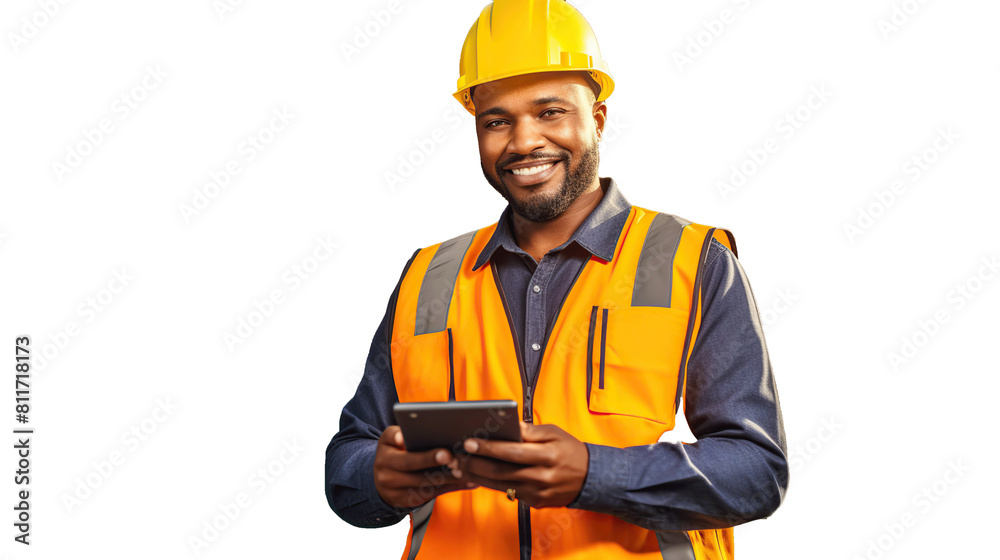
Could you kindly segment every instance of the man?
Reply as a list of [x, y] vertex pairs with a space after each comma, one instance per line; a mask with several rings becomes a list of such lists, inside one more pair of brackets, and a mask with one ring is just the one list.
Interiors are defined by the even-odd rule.
[[[457, 99], [474, 115], [483, 174], [509, 204], [496, 224], [415, 252], [405, 267], [372, 343], [363, 378], [327, 451], [326, 494], [331, 507], [346, 521], [360, 527], [386, 527], [409, 515], [412, 523], [402, 558], [620, 558], [720, 559], [733, 557], [732, 526], [771, 515], [782, 501], [788, 480], [785, 440], [777, 393], [754, 299], [729, 232], [630, 205], [611, 178], [598, 176], [598, 146], [607, 118], [606, 100], [614, 87], [588, 22], [563, 0], [498, 0], [486, 7], [468, 34], [463, 50]], [[394, 402], [509, 399], [518, 401], [523, 443], [470, 438], [461, 457], [445, 449], [408, 453], [391, 411]], [[683, 395], [683, 411], [697, 443], [658, 442], [672, 427]]]

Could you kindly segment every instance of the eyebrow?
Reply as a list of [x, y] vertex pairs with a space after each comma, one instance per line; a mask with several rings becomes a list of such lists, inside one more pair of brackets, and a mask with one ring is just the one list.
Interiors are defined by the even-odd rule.
[[[566, 100], [557, 96], [548, 96], [546, 97], [538, 98], [531, 103], [535, 106], [553, 103], [569, 104], [569, 101]], [[496, 115], [504, 115], [509, 114], [508, 110], [502, 107], [493, 107], [483, 111], [476, 116], [476, 120], [487, 116]]]

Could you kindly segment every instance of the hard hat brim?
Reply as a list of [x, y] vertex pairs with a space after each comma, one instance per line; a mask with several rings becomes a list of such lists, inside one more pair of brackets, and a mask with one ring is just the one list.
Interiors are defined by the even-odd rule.
[[596, 94], [596, 102], [604, 101], [610, 96], [614, 89], [614, 80], [608, 72], [600, 69], [592, 68], [571, 68], [563, 67], [544, 66], [534, 68], [514, 71], [474, 81], [461, 87], [452, 96], [465, 106], [466, 110], [475, 117], [475, 106], [472, 99], [471, 89], [477, 86], [507, 78], [528, 74], [552, 72], [583, 72], [588, 73], [598, 86], [599, 90]]

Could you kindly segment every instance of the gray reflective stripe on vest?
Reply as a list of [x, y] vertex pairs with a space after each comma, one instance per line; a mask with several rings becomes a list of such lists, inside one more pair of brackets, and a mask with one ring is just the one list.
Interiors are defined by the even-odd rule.
[[675, 532], [657, 531], [656, 534], [661, 554], [663, 560], [696, 560], [692, 544], [688, 535], [686, 532]]
[[672, 274], [674, 257], [677, 251], [683, 229], [692, 222], [670, 214], [658, 213], [653, 219], [644, 241], [638, 262], [631, 305], [636, 306], [671, 307]]
[[419, 291], [417, 306], [415, 335], [438, 332], [445, 330], [450, 303], [460, 266], [476, 232], [472, 231], [442, 243], [430, 262]]
[[411, 512], [413, 525], [413, 532], [410, 549], [408, 556], [408, 560], [414, 560], [418, 552], [428, 525], [435, 499], [431, 499], [426, 503]]

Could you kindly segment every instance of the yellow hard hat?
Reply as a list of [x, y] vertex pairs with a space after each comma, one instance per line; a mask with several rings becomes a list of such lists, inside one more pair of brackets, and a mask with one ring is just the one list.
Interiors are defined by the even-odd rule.
[[579, 11], [564, 0], [496, 0], [483, 9], [478, 19], [472, 26], [463, 45], [459, 70], [458, 89], [453, 95], [475, 117], [475, 110], [470, 88], [487, 82], [530, 73], [556, 71], [587, 71], [600, 88], [597, 101], [608, 99], [614, 88], [614, 82], [601, 55], [596, 37], [590, 25]]

